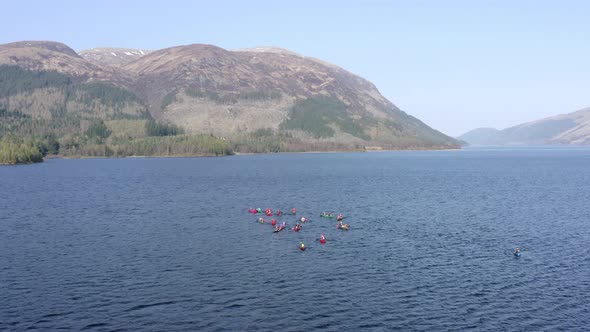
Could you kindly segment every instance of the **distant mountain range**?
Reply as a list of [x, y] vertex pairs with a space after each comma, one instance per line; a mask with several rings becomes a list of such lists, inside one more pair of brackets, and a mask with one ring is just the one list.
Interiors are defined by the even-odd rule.
[[586, 108], [575, 112], [550, 117], [535, 121], [522, 124], [501, 130], [490, 128], [480, 128], [467, 132], [457, 138], [472, 145], [550, 145], [554, 144], [571, 145], [590, 145], [590, 108]]
[[[381, 95], [372, 83], [332, 64], [279, 48], [258, 48], [230, 51], [211, 45], [194, 44], [151, 51], [121, 48], [95, 48], [76, 52], [62, 43], [42, 41], [24, 41], [0, 45], [0, 110], [4, 110], [0, 119], [0, 136], [8, 131], [9, 122], [13, 132], [30, 133], [34, 122], [42, 121], [44, 134], [56, 136], [60, 143], [81, 146], [91, 141], [86, 130], [97, 123], [106, 129], [103, 140], [94, 143], [112, 146], [126, 140], [141, 139], [147, 135], [140, 129], [147, 120], [178, 127], [175, 133], [212, 135], [233, 143], [235, 150], [273, 140], [272, 151], [331, 150], [355, 150], [373, 147], [388, 149], [420, 149], [457, 148], [459, 142], [429, 127], [416, 118], [402, 111]], [[5, 119], [16, 115], [28, 118], [27, 122]]]

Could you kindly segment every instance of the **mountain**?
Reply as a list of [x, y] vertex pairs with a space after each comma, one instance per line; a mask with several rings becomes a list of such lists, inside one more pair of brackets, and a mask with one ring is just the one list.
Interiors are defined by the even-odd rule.
[[79, 55], [87, 61], [100, 66], [105, 66], [121, 67], [151, 52], [151, 50], [122, 48], [112, 48], [107, 47], [103, 48], [95, 48], [79, 51]]
[[472, 145], [548, 145], [555, 144], [586, 145], [590, 144], [590, 107], [574, 112], [546, 118], [539, 120], [522, 124], [501, 130], [490, 128], [481, 128], [470, 131], [458, 137], [458, 139], [463, 140]]
[[418, 120], [401, 111], [381, 95], [372, 83], [335, 66], [285, 50], [260, 48], [249, 50], [228, 51], [212, 45], [187, 45], [155, 51], [122, 67], [128, 71], [139, 75], [135, 89], [142, 98], [148, 102], [150, 113], [158, 119], [184, 126], [190, 131], [199, 132], [207, 131], [217, 135], [225, 135], [267, 129], [274, 131], [287, 130], [297, 133], [302, 140], [311, 142], [321, 138], [325, 141], [351, 145], [378, 145], [391, 148], [428, 147], [455, 147], [457, 143], [446, 136], [428, 127]]
[[456, 138], [465, 142], [470, 145], [494, 145], [493, 142], [498, 138], [500, 134], [500, 130], [493, 128], [476, 128]]
[[94, 64], [85, 60], [73, 50], [64, 44], [56, 42], [38, 41], [24, 41], [0, 45], [0, 65], [14, 65], [26, 70], [37, 72], [46, 72], [50, 71], [59, 73], [73, 78], [79, 81], [104, 81], [111, 82], [115, 84], [123, 84], [129, 82], [132, 78], [114, 68], [107, 67]]
[[[148, 137], [148, 127], [156, 125], [154, 133], [165, 133], [167, 137], [183, 132], [185, 136], [206, 135], [219, 138], [236, 151], [255, 152], [266, 151], [361, 150], [367, 147], [391, 149], [409, 149], [458, 148], [458, 141], [433, 129], [399, 109], [382, 95], [372, 83], [335, 65], [279, 48], [259, 48], [230, 51], [212, 45], [192, 44], [153, 51], [113, 48], [98, 48], [76, 52], [61, 42], [25, 41], [0, 45], [0, 112], [0, 134], [13, 131], [30, 136], [34, 126], [45, 135], [54, 135], [60, 144], [83, 154], [84, 147], [123, 144]], [[98, 127], [102, 137], [91, 136]]]
[[129, 88], [134, 79], [133, 74], [121, 71], [110, 67], [96, 65], [85, 60], [69, 47], [61, 43], [38, 41], [26, 41], [0, 45], [0, 108], [10, 112], [18, 112], [36, 119], [61, 119], [67, 115], [85, 119], [102, 118], [116, 115], [147, 117], [147, 111], [143, 103]]

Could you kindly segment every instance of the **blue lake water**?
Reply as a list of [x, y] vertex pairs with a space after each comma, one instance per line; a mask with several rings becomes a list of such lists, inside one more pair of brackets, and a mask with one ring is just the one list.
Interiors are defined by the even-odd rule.
[[[215, 158], [152, 158], [53, 160], [40, 164], [0, 168], [0, 330], [56, 330], [255, 331], [259, 330], [298, 331], [321, 329], [330, 331], [405, 330], [457, 330], [528, 331], [581, 330], [590, 327], [590, 149], [500, 149], [449, 151], [256, 155]], [[300, 232], [284, 231], [275, 235], [270, 224], [258, 224], [255, 216], [246, 212], [249, 207], [298, 209], [298, 215], [312, 219]], [[336, 221], [318, 217], [324, 209], [343, 213], [351, 227], [349, 232], [336, 229]], [[521, 258], [511, 255], [516, 246], [523, 248]], [[293, 227], [295, 216], [279, 217]], [[322, 232], [328, 240], [325, 246], [316, 241]], [[304, 253], [297, 249], [300, 240], [309, 247]]]

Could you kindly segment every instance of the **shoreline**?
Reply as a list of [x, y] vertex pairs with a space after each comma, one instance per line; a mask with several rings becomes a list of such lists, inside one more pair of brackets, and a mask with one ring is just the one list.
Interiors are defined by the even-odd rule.
[[270, 152], [262, 152], [258, 153], [246, 152], [236, 152], [232, 154], [222, 155], [211, 155], [207, 154], [195, 155], [141, 155], [119, 156], [75, 156], [53, 155], [44, 157], [44, 159], [97, 159], [110, 158], [114, 159], [119, 158], [191, 158], [214, 157], [246, 156], [251, 155], [282, 154], [309, 154], [332, 153], [361, 153], [384, 152], [422, 151], [438, 151], [461, 150], [463, 148], [426, 148], [422, 149], [418, 148], [414, 148], [410, 149], [383, 149], [375, 150], [377, 149], [359, 150], [340, 150], [318, 151], [292, 151]]
[[45, 160], [45, 158], [43, 158], [43, 160], [38, 162], [34, 162], [18, 163], [0, 163], [0, 166], [12, 166], [27, 165], [43, 163]]
[[223, 155], [200, 154], [192, 155], [142, 155], [120, 156], [76, 156], [54, 155], [46, 155], [41, 162], [17, 163], [0, 163], [0, 166], [10, 166], [27, 165], [45, 162], [45, 161], [53, 159], [106, 159], [129, 158], [211, 158], [237, 156], [259, 155], [274, 154], [298, 154], [345, 153], [369, 153], [392, 152], [417, 151], [453, 151], [464, 150], [460, 147], [458, 148], [432, 148], [392, 149], [376, 149], [354, 150], [340, 150], [318, 151], [292, 151], [270, 152], [257, 153], [245, 152], [236, 152], [231, 154]]

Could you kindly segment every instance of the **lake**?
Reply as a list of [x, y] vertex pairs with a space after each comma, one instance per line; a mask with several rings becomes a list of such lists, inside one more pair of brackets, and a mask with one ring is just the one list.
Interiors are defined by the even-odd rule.
[[[0, 167], [0, 331], [48, 330], [263, 331], [294, 331], [445, 330], [535, 331], [582, 330], [590, 325], [590, 148], [524, 149], [469, 149], [458, 151], [425, 151], [248, 155], [214, 158], [51, 159], [42, 164]], [[257, 223], [258, 217], [247, 212], [250, 207], [290, 210], [297, 207], [298, 215], [276, 218], [292, 227], [301, 215], [313, 220], [300, 231], [273, 233], [271, 225]], [[343, 214], [350, 231], [337, 230], [335, 220], [318, 217], [323, 210]], [[522, 257], [512, 255], [516, 246], [522, 247]], [[326, 234], [327, 244], [319, 244], [319, 234]], [[299, 241], [306, 243], [307, 251], [298, 250]]]

